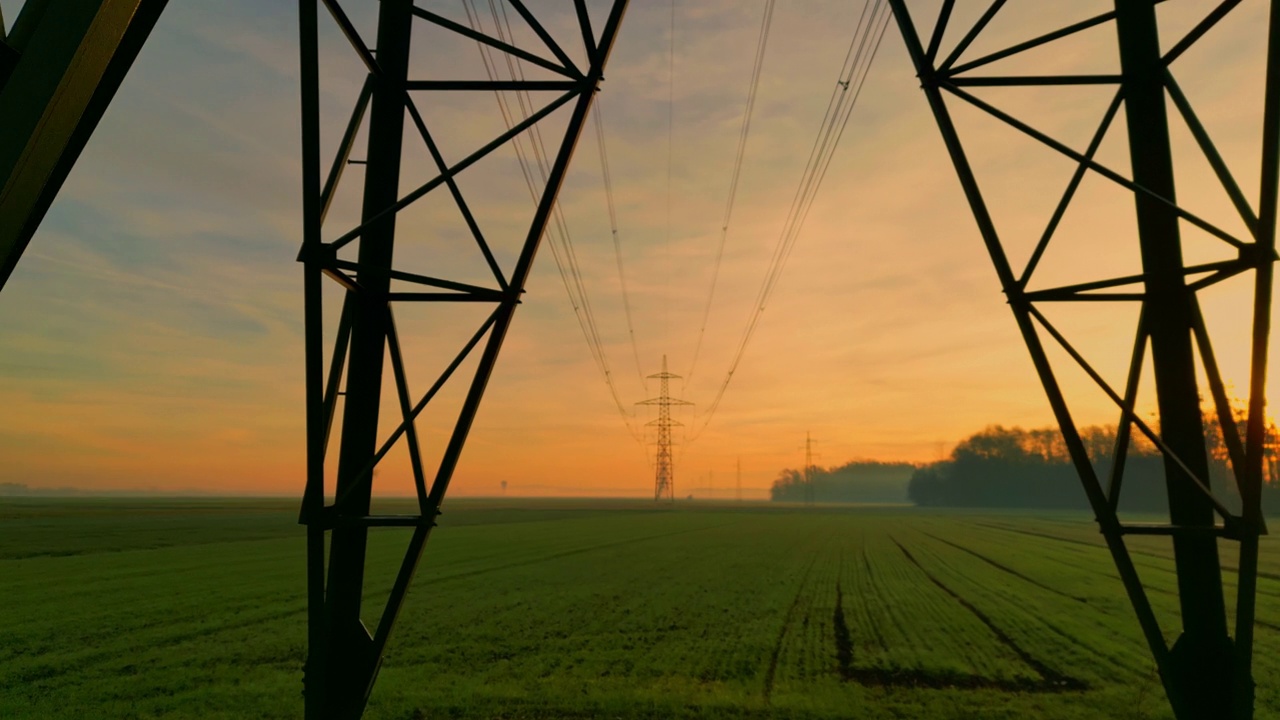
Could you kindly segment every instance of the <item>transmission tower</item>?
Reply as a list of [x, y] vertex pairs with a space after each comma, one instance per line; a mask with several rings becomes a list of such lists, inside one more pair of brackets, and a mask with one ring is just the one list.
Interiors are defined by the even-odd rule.
[[803, 470], [804, 496], [806, 505], [813, 505], [816, 500], [816, 495], [813, 483], [813, 458], [811, 432], [806, 430], [806, 440], [804, 448], [805, 452], [805, 460]]
[[[522, 48], [511, 38], [459, 23], [407, 0], [385, 0], [377, 4], [376, 33], [363, 37], [339, 0], [299, 0], [302, 110], [303, 241], [307, 431], [307, 478], [300, 521], [307, 526], [309, 635], [305, 677], [306, 720], [357, 720], [363, 712], [420, 555], [431, 532], [512, 320], [616, 37], [628, 0], [611, 0], [602, 26], [594, 27], [584, 2], [575, 3], [577, 32], [558, 40], [520, 0], [508, 0], [529, 31]], [[477, 211], [457, 177], [527, 131], [553, 133], [534, 127], [556, 112], [565, 122], [563, 133], [548, 151], [549, 168], [523, 231], [508, 239], [518, 252], [504, 267], [492, 250], [499, 237], [483, 233], [490, 219]], [[493, 274], [481, 284], [413, 272], [394, 251], [422, 239], [396, 230], [400, 212], [432, 192], [451, 199], [471, 236], [448, 252], [483, 260]], [[462, 304], [489, 306], [488, 316], [421, 396], [412, 395], [394, 312], [417, 303], [430, 303], [439, 314]], [[533, 112], [483, 143], [450, 149], [437, 143], [440, 126], [419, 110], [458, 93], [549, 93], [531, 102]], [[321, 162], [321, 4], [367, 73], [327, 173]], [[426, 80], [410, 70], [411, 44], [424, 33], [428, 39], [451, 34], [543, 75], [479, 80], [451, 76], [452, 64], [435, 70], [446, 77]], [[392, 589], [372, 631], [365, 626], [366, 550], [370, 531], [386, 526], [413, 529]], [[470, 358], [473, 371], [454, 426], [435, 469], [425, 463], [416, 426], [419, 415]], [[408, 449], [417, 496], [413, 514], [388, 516], [371, 513], [375, 469], [397, 443]], [[341, 225], [326, 216], [349, 164], [363, 167], [363, 204], [358, 226]], [[434, 178], [407, 193], [402, 192], [402, 161], [413, 162], [411, 153], [426, 157]], [[343, 297], [335, 331], [326, 332], [322, 289], [331, 280]], [[384, 386], [394, 390], [391, 412], [395, 429], [386, 437], [380, 431], [381, 404]], [[336, 485], [327, 483], [331, 434], [336, 436]], [[352, 159], [362, 128], [367, 142], [363, 159]], [[326, 359], [325, 340], [335, 343]]]
[[[918, 26], [903, 0], [890, 1], [928, 103], [1098, 523], [1150, 647], [1175, 715], [1179, 720], [1252, 719], [1255, 686], [1251, 670], [1259, 536], [1267, 532], [1260, 505], [1265, 434], [1264, 400], [1280, 183], [1280, 2], [1269, 3], [1268, 51], [1256, 61], [1264, 108], [1261, 135], [1259, 198], [1248, 200], [1178, 82], [1182, 56], [1240, 4], [1233, 0], [1214, 5], [1197, 24], [1162, 44], [1155, 0], [1115, 0], [1111, 10], [986, 54], [970, 52], [1005, 3], [998, 0], [953, 44], [947, 37], [954, 1], [943, 2], [940, 14]], [[952, 111], [953, 105], [980, 111], [1070, 160], [1076, 167], [1024, 268], [1008, 252], [1016, 233], [998, 229]], [[1086, 175], [1109, 181], [1131, 193], [1138, 230], [1128, 236], [1140, 252], [1141, 273], [1042, 288], [1035, 270]], [[1237, 309], [1240, 315], [1252, 314], [1251, 361], [1246, 429], [1239, 431], [1198, 300], [1199, 291], [1238, 275], [1253, 281], [1253, 302]], [[1087, 148], [1076, 147], [998, 107], [983, 87], [1099, 87], [1110, 99]], [[1085, 301], [1100, 312], [1111, 303], [1138, 303], [1137, 324], [1128, 374], [1110, 381], [1046, 316], [1053, 304]], [[1091, 457], [1070, 409], [1050, 353], [1056, 345], [1117, 405], [1120, 429], [1109, 468]], [[1232, 235], [1190, 211], [1176, 195], [1171, 124], [1180, 121], [1213, 171], [1202, 179], [1215, 182], [1233, 202], [1246, 231]], [[1126, 451], [1136, 430], [1163, 454], [1170, 522], [1155, 524], [1125, 522], [1118, 513]], [[1111, 31], [1118, 45], [1118, 60], [1106, 74], [1027, 75], [1024, 71], [1000, 71], [1025, 53], [1093, 28]], [[1181, 630], [1171, 646], [1127, 547], [1130, 534], [1170, 538], [1176, 567]], [[1197, 372], [1204, 374], [1227, 451], [1241, 510], [1232, 511], [1210, 484]], [[1125, 124], [1130, 173], [1103, 164], [1098, 153], [1113, 124]], [[1186, 264], [1182, 234], [1190, 229], [1222, 240], [1213, 263]], [[1149, 424], [1141, 418], [1135, 404], [1145, 368], [1151, 368], [1160, 422]], [[1237, 542], [1237, 588], [1226, 593], [1218, 542]], [[1229, 631], [1228, 597], [1236, 601], [1234, 638]]]
[[804, 475], [805, 489], [805, 500], [807, 505], [812, 505], [814, 502], [814, 498], [811, 469], [813, 464], [812, 457], [812, 445], [810, 432], [806, 431]]
[[636, 403], [640, 405], [658, 406], [659, 418], [646, 424], [657, 428], [657, 442], [654, 498], [660, 502], [665, 498], [668, 502], [674, 502], [672, 444], [671, 427], [683, 426], [680, 422], [672, 419], [670, 410], [673, 405], [692, 405], [693, 403], [669, 397], [669, 379], [681, 379], [681, 376], [669, 373], [667, 369], [667, 359], [664, 354], [662, 364], [662, 372], [647, 377], [660, 380], [660, 396]]

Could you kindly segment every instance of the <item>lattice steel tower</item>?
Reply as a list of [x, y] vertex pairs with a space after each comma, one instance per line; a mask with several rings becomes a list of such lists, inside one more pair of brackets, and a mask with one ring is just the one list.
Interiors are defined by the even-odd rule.
[[813, 460], [811, 434], [807, 430], [806, 434], [805, 455], [805, 461], [803, 473], [804, 483], [804, 491], [805, 501], [807, 505], [812, 505], [815, 501], [815, 494], [813, 484]]
[[660, 380], [660, 392], [659, 397], [641, 401], [638, 405], [656, 405], [659, 409], [659, 418], [646, 424], [656, 427], [658, 432], [655, 468], [655, 501], [661, 501], [665, 498], [669, 502], [674, 502], [672, 446], [671, 427], [682, 426], [681, 422], [671, 419], [671, 405], [692, 405], [693, 403], [669, 397], [669, 379], [681, 379], [681, 376], [669, 373], [667, 369], [667, 359], [664, 354], [661, 372], [647, 377]]
[[[1262, 103], [1259, 152], [1245, 168], [1228, 163], [1177, 79], [1187, 75], [1182, 57], [1241, 4], [1238, 0], [1208, 3], [1198, 23], [1174, 33], [1161, 24], [1154, 0], [1114, 0], [1110, 9], [1038, 36], [1006, 40], [1002, 50], [976, 51], [1005, 0], [993, 0], [980, 18], [948, 37], [954, 0], [919, 26], [903, 0], [889, 0], [925, 96], [1099, 526], [1150, 647], [1174, 713], [1179, 720], [1252, 719], [1254, 709], [1253, 638], [1260, 535], [1268, 533], [1260, 504], [1267, 444], [1265, 394], [1280, 195], [1280, 2], [1268, 2], [1267, 50], [1251, 59]], [[974, 161], [986, 149], [967, 143], [952, 115], [953, 107], [1002, 124], [1069, 161], [1075, 170], [1054, 189], [1055, 209], [1030, 234], [1010, 223], [998, 226]], [[1057, 232], [1065, 216], [1088, 199], [1073, 202], [1086, 179], [1131, 194], [1134, 227], [1116, 226], [1113, 246], [1127, 241], [1139, 263], [1120, 271], [1091, 257], [1091, 274], [1067, 285], [1038, 269], [1051, 257], [1086, 256], [1078, 235]], [[1247, 410], [1237, 418], [1211, 340], [1210, 325], [1201, 309], [1200, 292], [1239, 276], [1242, 296], [1253, 295], [1235, 308], [1237, 319], [1252, 316]], [[1005, 110], [989, 88], [1094, 88], [1101, 113], [1091, 140], [1069, 143], [1043, 118]], [[1050, 318], [1064, 313], [1062, 303], [1089, 302], [1096, 317], [1110, 305], [1119, 321], [1122, 304], [1136, 305], [1137, 324], [1127, 372], [1100, 364], [1095, 354], [1078, 348]], [[1121, 508], [1126, 454], [1136, 433], [1158, 448], [1164, 461], [1169, 522], [1133, 522]], [[1112, 34], [1115, 49], [1108, 70], [1037, 76], [1018, 66], [1023, 53], [1093, 29]], [[1110, 457], [1086, 445], [1061, 380], [1075, 365], [1117, 406], [1118, 435]], [[1127, 542], [1136, 535], [1169, 538], [1176, 572], [1178, 616], [1151, 602]], [[1195, 192], [1178, 197], [1175, 166], [1198, 174], [1189, 177], [1224, 192], [1239, 217], [1198, 216]], [[1231, 470], [1226, 489], [1211, 484], [1201, 390], [1213, 402], [1209, 421], [1219, 426]], [[1104, 162], [1104, 141], [1119, 131], [1128, 153]], [[1236, 588], [1224, 582], [1222, 559], [1233, 541]], [[1141, 392], [1155, 399], [1159, 422], [1147, 422], [1137, 402]], [[1237, 178], [1258, 177], [1256, 201], [1248, 197]], [[1172, 141], [1174, 129], [1195, 142], [1179, 148]], [[1200, 244], [1188, 255], [1183, 241], [1198, 236]], [[1028, 260], [1010, 251], [1034, 246]]]

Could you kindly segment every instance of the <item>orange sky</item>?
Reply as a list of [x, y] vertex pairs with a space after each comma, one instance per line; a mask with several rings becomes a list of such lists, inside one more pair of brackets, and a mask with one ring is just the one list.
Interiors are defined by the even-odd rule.
[[[296, 20], [292, 3], [268, 8], [246, 1], [222, 4], [172, 3], [0, 298], [1, 481], [62, 487], [300, 493], [303, 452], [301, 293]], [[986, 424], [1049, 425], [1049, 410], [899, 38], [892, 27], [790, 262], [717, 414], [699, 440], [680, 449], [676, 493], [729, 496], [738, 457], [748, 494], [760, 495], [781, 468], [801, 465], [805, 432], [812, 431], [820, 465], [860, 458], [929, 461]], [[633, 2], [601, 93], [638, 349], [645, 374], [656, 372], [665, 353], [675, 373], [687, 375], [707, 294], [760, 15], [758, 4], [718, 0], [677, 6], [674, 89], [667, 83], [669, 5]], [[543, 248], [450, 492], [494, 495], [506, 479], [512, 494], [632, 494], [652, 492], [647, 453], [629, 434], [587, 349], [549, 252]], [[697, 405], [679, 419], [698, 427], [740, 337], [855, 25], [861, 4], [816, 0], [778, 5], [721, 275], [696, 372], [678, 392]], [[1251, 199], [1256, 197], [1262, 34], [1267, 3], [1247, 2], [1173, 69]], [[956, 119], [1015, 264], [1024, 262], [1073, 166], [1017, 133], [953, 102]], [[641, 385], [628, 341], [594, 135], [588, 126], [561, 200], [621, 399], [629, 408], [658, 389]], [[1050, 248], [1034, 287], [1126, 274], [1138, 270], [1130, 197], [1100, 178], [1090, 177]], [[992, 90], [981, 94], [1076, 147], [1084, 147], [1111, 95], [1096, 89]], [[401, 215], [401, 261], [465, 280], [481, 268], [459, 250], [457, 213], [438, 197]], [[421, 393], [478, 321], [466, 308], [405, 309], [399, 316], [413, 385]], [[1116, 386], [1122, 385], [1135, 308], [1093, 305], [1045, 309]], [[503, 259], [531, 207], [509, 152], [462, 179]], [[422, 103], [447, 157], [459, 158], [502, 127], [491, 96]], [[1201, 294], [1224, 371], [1243, 389], [1249, 285], [1236, 280]], [[972, 58], [1106, 8], [1107, 2], [1044, 3], [1021, 0], [1010, 7], [968, 54]], [[1108, 24], [1061, 45], [991, 69], [1022, 73], [1107, 71], [1114, 66], [1114, 31]], [[1180, 125], [1174, 125], [1180, 198], [1195, 212], [1233, 232], [1240, 224]], [[324, 44], [326, 148], [349, 109], [361, 71], [330, 30]], [[414, 67], [479, 72], [474, 45], [434, 42], [423, 33]], [[1065, 363], [1062, 377], [1082, 423], [1116, 421], [1109, 402]], [[1165, 46], [1216, 2], [1161, 4]], [[441, 447], [460, 387], [444, 393], [422, 425], [430, 449]], [[378, 473], [380, 492], [409, 491], [407, 463], [398, 451]], [[1230, 258], [1226, 245], [1188, 232], [1188, 261]], [[1122, 120], [1117, 122], [1099, 159], [1127, 173]], [[355, 181], [334, 208], [330, 239], [357, 215]], [[667, 219], [668, 92], [674, 93], [670, 223]], [[430, 175], [414, 148], [403, 187]], [[970, 23], [985, 3], [959, 2], [955, 28]], [[935, 16], [938, 2], [911, 3], [917, 19]], [[0, 0], [11, 23], [15, 4]]]

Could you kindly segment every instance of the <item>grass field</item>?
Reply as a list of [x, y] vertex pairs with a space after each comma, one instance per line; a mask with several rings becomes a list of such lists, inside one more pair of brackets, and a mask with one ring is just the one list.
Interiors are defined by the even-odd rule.
[[[424, 718], [1171, 718], [1136, 621], [1093, 524], [1078, 516], [922, 512], [909, 508], [821, 509], [692, 505], [662, 511], [640, 502], [454, 500], [429, 545], [394, 636], [366, 717], [405, 720]], [[0, 718], [300, 718], [305, 629], [303, 539], [292, 500], [41, 500], [0, 500]], [[1264, 539], [1256, 659], [1259, 718], [1280, 718], [1280, 553]], [[1136, 543], [1136, 561], [1168, 630], [1175, 628], [1172, 563], [1163, 543]], [[407, 534], [383, 530], [371, 545], [369, 606], [381, 607]]]

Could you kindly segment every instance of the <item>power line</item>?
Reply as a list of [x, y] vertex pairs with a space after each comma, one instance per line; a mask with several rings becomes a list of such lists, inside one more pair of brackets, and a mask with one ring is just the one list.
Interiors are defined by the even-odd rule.
[[772, 23], [775, 0], [766, 0], [764, 13], [758, 38], [742, 125], [740, 131], [724, 214], [721, 226], [721, 235], [715, 259], [710, 287], [706, 301], [702, 320], [686, 383], [691, 383], [699, 356], [716, 288], [739, 182], [766, 50]]
[[753, 304], [747, 323], [725, 377], [707, 411], [705, 420], [689, 442], [696, 440], [709, 424], [727, 389], [776, 286], [809, 212], [852, 113], [892, 15], [889, 5], [882, 0], [865, 0], [864, 6], [819, 130], [760, 289]]
[[[672, 271], [671, 248], [672, 226], [672, 201], [674, 142], [674, 117], [675, 103], [674, 80], [676, 31], [676, 0], [670, 0], [668, 64], [668, 129], [666, 181], [666, 226], [664, 244], [664, 270], [663, 345], [669, 345], [671, 339], [670, 324], [671, 284]], [[664, 353], [662, 372], [666, 373], [666, 357]]]
[[[861, 41], [855, 59], [856, 79], [852, 92], [852, 96], [846, 106], [839, 124], [839, 129], [831, 143], [831, 151], [825, 153], [825, 158], [822, 162], [822, 167], [792, 235], [798, 235], [812, 207], [814, 196], [825, 177], [834, 155], [835, 146], [839, 143], [847, 126], [849, 118], [864, 86], [866, 78], [892, 15], [891, 9], [885, 2], [883, 15], [879, 21], [874, 18], [879, 6], [872, 10], [872, 27], [877, 23], [882, 23], [879, 30], [864, 35]], [[794, 245], [794, 237], [787, 249], [782, 265], [786, 262]], [[850, 88], [847, 79], [840, 92], [848, 93]], [[870, 41], [873, 34], [875, 38], [874, 42]], [[781, 266], [777, 273], [781, 274]], [[878, 0], [876, 6], [881, 4]]]
[[636, 341], [619, 233], [617, 215], [605, 137], [601, 98], [596, 98], [593, 109], [593, 113], [603, 179], [611, 227], [611, 232], [622, 296], [626, 322], [637, 373], [642, 385], [645, 386], [645, 377], [642, 370]]
[[[615, 386], [574, 250], [570, 233], [558, 201], [553, 208], [548, 245], [591, 354], [632, 437], [643, 446], [643, 437], [634, 427]], [[535, 159], [543, 186], [549, 176], [547, 155], [539, 128], [531, 127], [529, 144]], [[511, 139], [528, 189], [535, 202], [538, 196], [534, 174], [519, 135]], [[514, 37], [504, 4], [500, 13], [494, 0], [488, 0], [497, 39], [507, 43], [507, 37]], [[497, 79], [499, 66], [488, 46], [477, 42], [489, 80]], [[494, 94], [508, 130], [513, 127], [515, 114], [503, 92], [495, 90]], [[521, 119], [528, 119], [533, 112], [533, 103], [527, 91], [515, 91], [515, 97]], [[462, 0], [471, 29], [481, 30], [483, 24], [472, 0]], [[521, 62], [504, 52], [509, 79], [525, 80]]]

